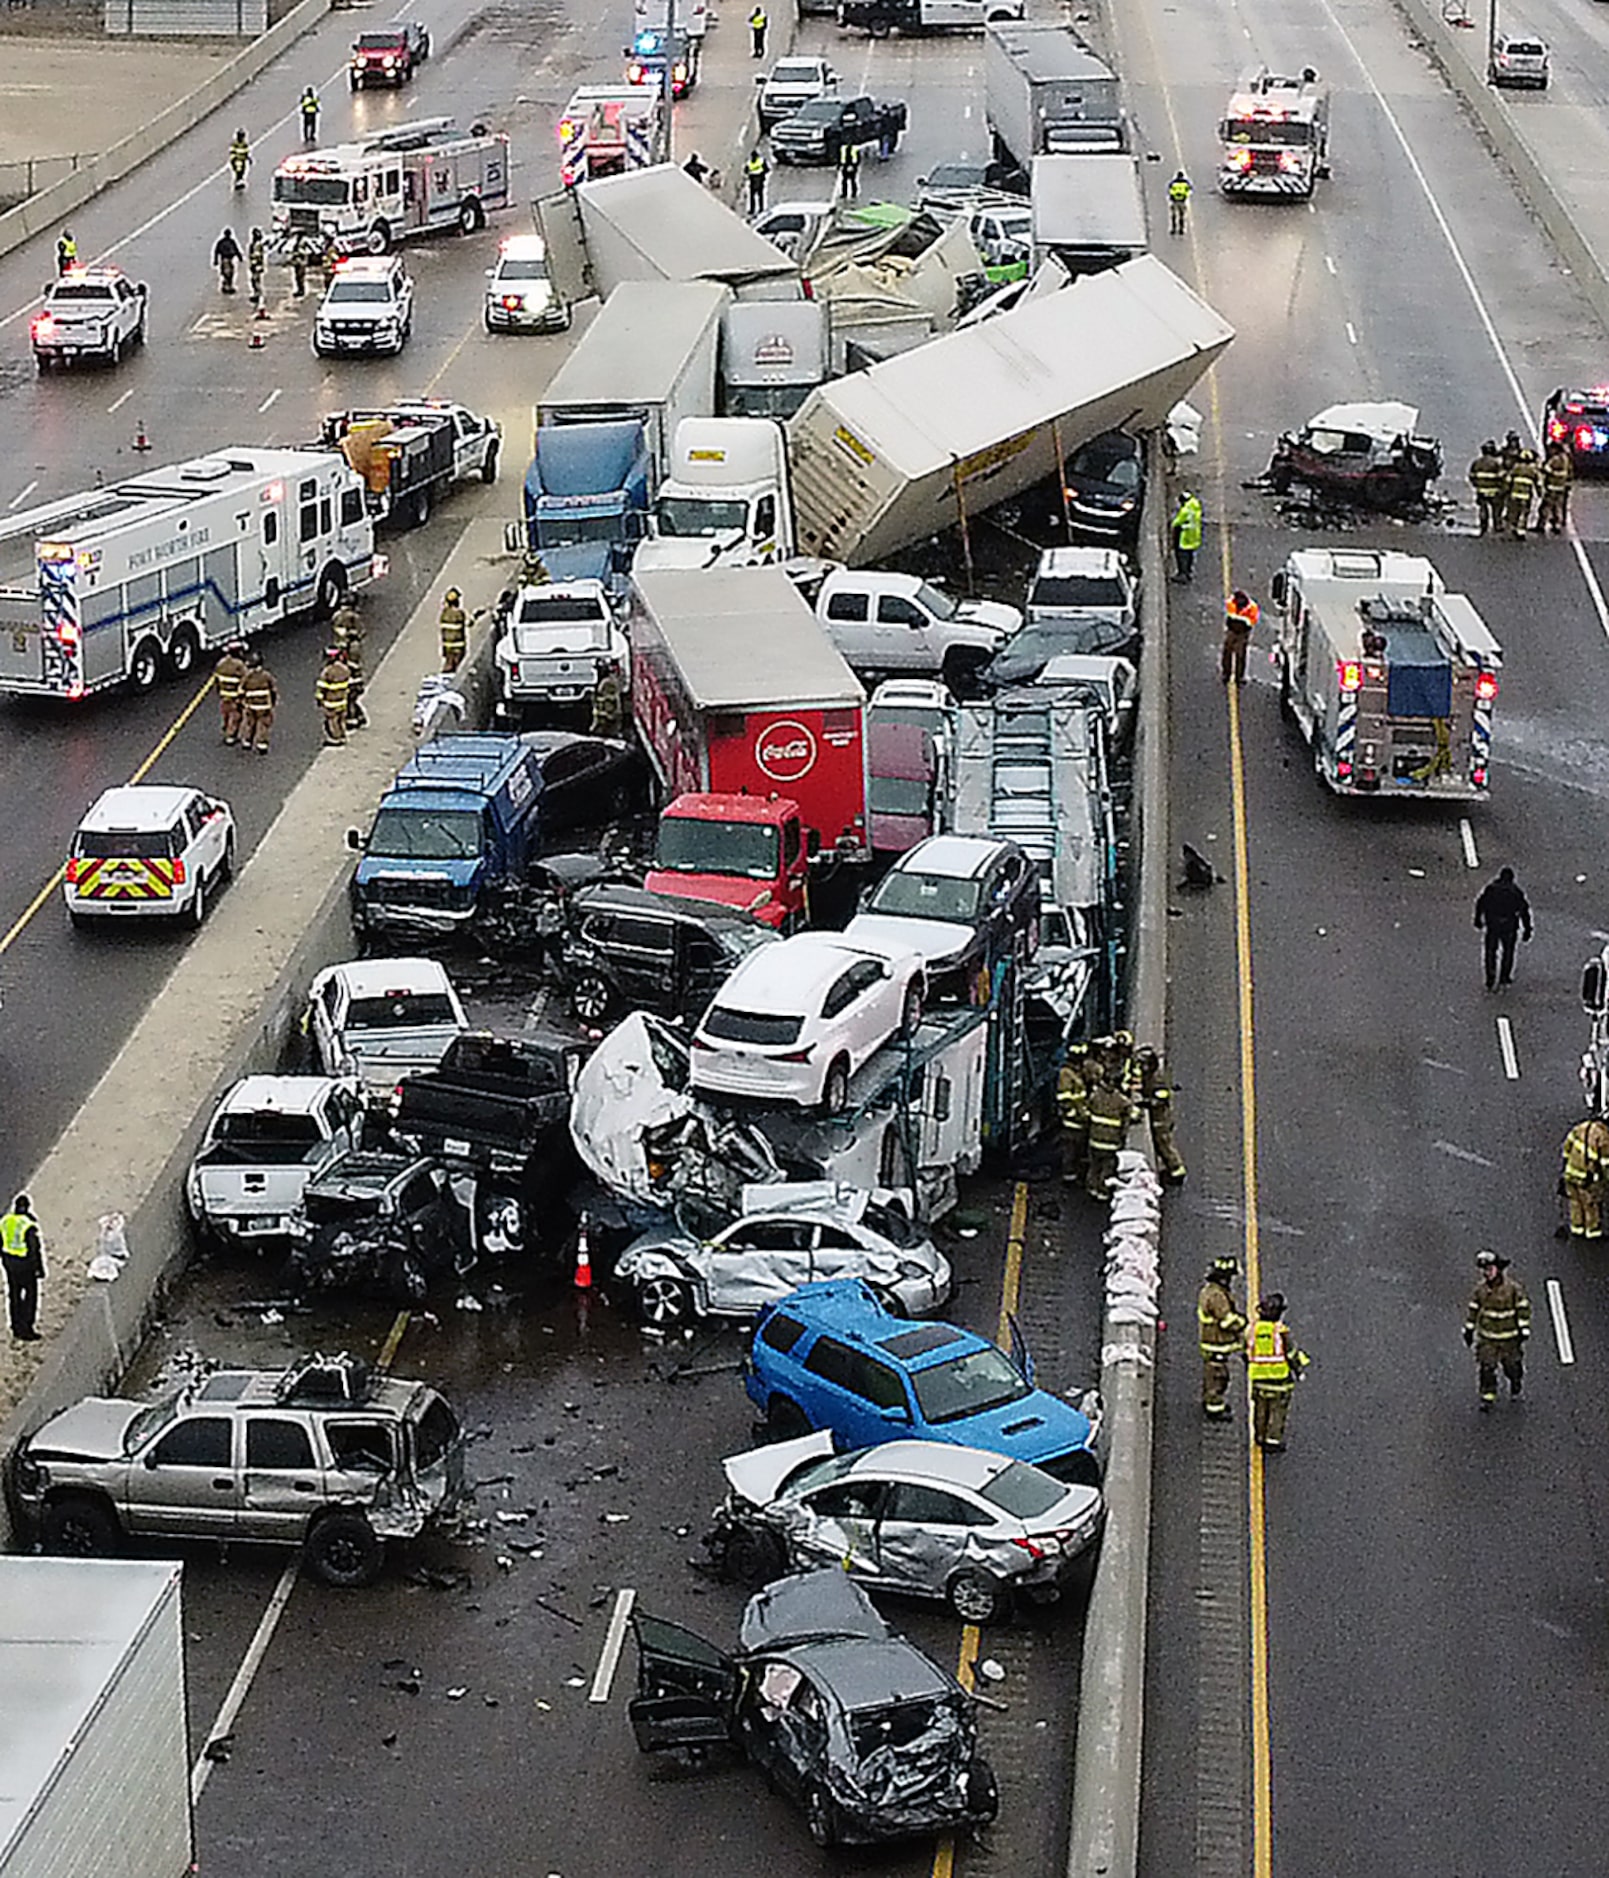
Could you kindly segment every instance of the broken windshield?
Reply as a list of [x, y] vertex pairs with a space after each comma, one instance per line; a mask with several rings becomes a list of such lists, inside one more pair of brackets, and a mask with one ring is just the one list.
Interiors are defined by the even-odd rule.
[[708, 821], [685, 816], [668, 816], [660, 822], [655, 866], [668, 871], [733, 876], [767, 881], [775, 879], [779, 868], [779, 831], [775, 826], [758, 823], [731, 823]]

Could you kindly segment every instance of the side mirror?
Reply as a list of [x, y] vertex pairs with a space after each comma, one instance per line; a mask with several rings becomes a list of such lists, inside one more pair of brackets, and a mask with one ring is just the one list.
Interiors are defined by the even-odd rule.
[[1583, 969], [1582, 980], [1582, 1003], [1588, 1014], [1602, 1015], [1609, 1006], [1609, 970], [1602, 956], [1588, 961]]
[[504, 525], [503, 538], [505, 551], [512, 554], [522, 553], [526, 545], [524, 524], [517, 522], [511, 522]]
[[1273, 575], [1270, 584], [1270, 596], [1275, 605], [1282, 609], [1287, 605], [1288, 589], [1288, 575], [1282, 570]]
[[767, 81], [765, 74], [756, 74], [754, 78], [754, 82], [757, 87], [763, 87]]
[[495, 277], [495, 269], [488, 269], [484, 271], [484, 277], [489, 280]]
[[363, 851], [364, 843], [362, 835], [357, 828], [349, 828], [346, 832], [346, 844], [350, 851], [359, 853]]
[[909, 1425], [911, 1419], [909, 1409], [900, 1405], [881, 1407], [880, 1412], [882, 1418], [893, 1423]]

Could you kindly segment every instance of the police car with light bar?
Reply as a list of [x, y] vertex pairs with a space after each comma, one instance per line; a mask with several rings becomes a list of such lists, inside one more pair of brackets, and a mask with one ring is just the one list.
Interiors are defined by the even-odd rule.
[[483, 321], [487, 331], [554, 331], [567, 329], [571, 320], [571, 308], [558, 294], [550, 274], [544, 239], [534, 234], [508, 237], [502, 242], [495, 267], [488, 269]]
[[1543, 437], [1546, 448], [1562, 442], [1570, 452], [1575, 469], [1600, 468], [1609, 457], [1609, 385], [1586, 389], [1557, 388], [1546, 402], [1543, 420]]

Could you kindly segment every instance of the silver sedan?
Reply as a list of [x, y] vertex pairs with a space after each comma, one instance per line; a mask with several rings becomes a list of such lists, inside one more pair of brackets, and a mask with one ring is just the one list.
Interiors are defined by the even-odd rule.
[[896, 1441], [842, 1455], [833, 1454], [831, 1433], [824, 1431], [729, 1458], [723, 1464], [730, 1491], [705, 1542], [720, 1570], [747, 1583], [764, 1582], [783, 1573], [836, 1563], [864, 1586], [946, 1601], [961, 1621], [982, 1624], [1006, 1616], [1018, 1595], [1042, 1604], [1057, 1599], [1100, 1533], [1105, 1508], [1098, 1488], [1064, 1484], [1032, 1465], [973, 1448], [922, 1441]]
[[840, 1277], [864, 1277], [903, 1315], [935, 1312], [948, 1297], [952, 1283], [949, 1262], [910, 1217], [902, 1193], [817, 1182], [746, 1188], [742, 1217], [706, 1234], [688, 1214], [635, 1240], [618, 1259], [613, 1274], [642, 1321], [662, 1329], [676, 1328], [696, 1316], [748, 1316], [806, 1283]]

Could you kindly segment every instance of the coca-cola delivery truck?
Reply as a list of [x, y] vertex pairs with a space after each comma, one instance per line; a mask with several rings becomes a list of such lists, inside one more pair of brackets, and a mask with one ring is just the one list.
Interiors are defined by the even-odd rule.
[[[869, 858], [862, 688], [787, 574], [778, 566], [646, 571], [632, 581], [631, 620], [633, 714], [668, 805], [656, 887], [754, 904], [767, 888], [772, 923], [789, 922], [803, 900], [803, 861], [862, 863]], [[797, 804], [798, 817], [754, 817], [755, 803]], [[722, 797], [748, 800], [723, 806]]]

